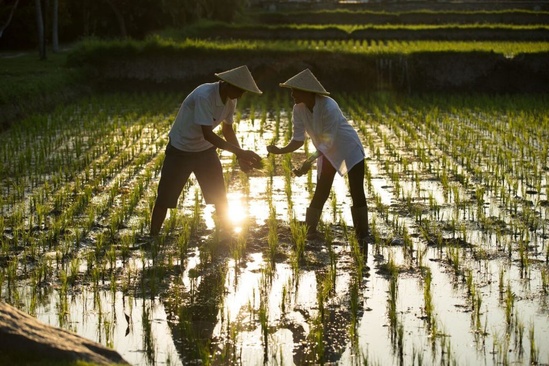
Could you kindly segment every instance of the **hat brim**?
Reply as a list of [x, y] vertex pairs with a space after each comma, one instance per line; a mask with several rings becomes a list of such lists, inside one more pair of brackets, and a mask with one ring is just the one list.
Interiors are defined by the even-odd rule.
[[263, 93], [259, 88], [247, 87], [244, 85], [240, 85], [236, 83], [232, 80], [229, 80], [222, 75], [218, 74], [220, 73], [215, 73], [214, 75], [221, 80], [230, 84], [233, 86], [245, 91], [260, 95]]
[[327, 96], [331, 94], [330, 93], [326, 91], [315, 90], [301, 87], [294, 86], [283, 83], [279, 83], [279, 86], [282, 87], [286, 88], [299, 90]]

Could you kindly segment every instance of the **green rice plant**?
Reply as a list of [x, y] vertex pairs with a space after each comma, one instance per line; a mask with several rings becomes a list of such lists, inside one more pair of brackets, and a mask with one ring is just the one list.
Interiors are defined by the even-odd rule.
[[425, 319], [427, 323], [427, 327], [430, 333], [433, 338], [437, 335], [438, 330], [437, 322], [435, 316], [435, 311], [433, 302], [433, 298], [431, 289], [432, 279], [432, 273], [430, 269], [426, 268], [423, 275], [424, 283], [423, 289], [424, 307]]
[[332, 222], [337, 222], [337, 212], [338, 214], [337, 205], [337, 201], [336, 196], [333, 192], [329, 195], [331, 196], [330, 200], [330, 204], [332, 213]]
[[283, 158], [283, 165], [282, 163], [283, 168], [285, 185], [285, 191], [286, 197], [288, 204], [288, 209], [291, 210], [293, 206], [292, 191], [292, 184], [293, 182], [292, 175], [291, 154], [286, 154]]
[[143, 347], [147, 356], [147, 360], [154, 361], [155, 357], [154, 358], [155, 352], [155, 341], [152, 335], [152, 322], [150, 312], [150, 307], [143, 301], [142, 318], [141, 320], [143, 329]]
[[271, 203], [269, 206], [269, 217], [267, 222], [268, 228], [268, 246], [269, 250], [268, 250], [270, 262], [273, 263], [275, 259], [278, 249], [279, 240], [278, 235], [278, 225], [276, 217], [276, 209]]
[[542, 268], [540, 272], [541, 281], [543, 293], [546, 294], [549, 292], [549, 272], [546, 268]]
[[199, 189], [195, 189], [194, 193], [194, 203], [192, 215], [192, 231], [198, 230], [201, 219], [201, 213], [202, 211], [200, 205], [200, 194], [198, 190]]
[[462, 271], [461, 268], [462, 262], [460, 257], [461, 255], [461, 251], [458, 247], [452, 246], [448, 246], [447, 249], [448, 262], [452, 267], [454, 271], [454, 274], [457, 278], [457, 276], [461, 275]]
[[518, 313], [514, 313], [517, 320], [516, 322], [515, 333], [515, 344], [514, 348], [519, 351], [518, 352], [519, 356], [522, 357], [524, 350], [523, 342], [525, 326], [523, 322], [519, 317]]
[[359, 335], [358, 331], [359, 317], [359, 285], [357, 280], [353, 280], [350, 287], [350, 314], [351, 318], [349, 324], [349, 333], [351, 341], [353, 348], [357, 347]]
[[294, 214], [294, 217], [290, 221], [290, 230], [292, 235], [292, 239], [294, 243], [294, 246], [292, 258], [292, 266], [296, 272], [299, 268], [299, 265], [304, 261], [305, 245], [306, 244], [307, 228], [305, 224], [300, 222], [296, 219]]
[[[398, 327], [399, 325], [397, 308], [398, 292], [398, 271], [391, 271], [391, 275], [389, 279], [389, 283], [388, 314], [390, 327], [391, 337], [391, 341], [394, 348], [397, 344]], [[393, 260], [391, 256], [388, 261], [390, 262]]]
[[245, 252], [248, 239], [249, 231], [249, 226], [245, 223], [241, 228], [241, 229], [237, 236], [236, 240], [232, 246], [232, 253], [236, 263], [239, 263], [243, 257]]
[[324, 329], [324, 324], [320, 315], [317, 316], [312, 318], [309, 334], [307, 336], [307, 343], [313, 345], [310, 355], [307, 356], [307, 361], [318, 364], [324, 364], [325, 352]]
[[535, 365], [539, 363], [539, 351], [540, 351], [537, 346], [535, 339], [535, 326], [532, 322], [529, 329], [530, 350], [530, 364]]
[[263, 347], [265, 358], [268, 353], [269, 349], [269, 325], [268, 310], [266, 302], [266, 298], [264, 296], [260, 296], [259, 319], [261, 330]]
[[479, 292], [481, 291], [475, 291], [475, 296], [473, 299], [473, 310], [474, 318], [475, 330], [477, 334], [485, 334], [485, 332], [482, 332], [481, 312], [482, 304], [482, 293]]
[[515, 302], [515, 295], [512, 291], [510, 283], [508, 282], [505, 293], [505, 315], [506, 323], [509, 328], [512, 326], [513, 322], [513, 313]]
[[503, 299], [503, 294], [505, 293], [504, 280], [504, 269], [502, 268], [501, 267], [499, 273], [498, 286], [498, 290], [500, 301], [504, 300]]
[[468, 269], [465, 269], [465, 279], [467, 290], [467, 292], [468, 296], [472, 296], [474, 297], [476, 290], [475, 285], [473, 281], [473, 273], [471, 269], [470, 268], [466, 268]]
[[524, 274], [526, 274], [529, 268], [528, 244], [528, 242], [521, 239], [518, 243], [519, 255], [519, 261], [521, 269], [522, 270]]
[[187, 256], [187, 251], [188, 247], [191, 237], [192, 233], [191, 224], [191, 220], [182, 215], [181, 220], [181, 228], [179, 236], [177, 238], [177, 255], [179, 259], [181, 267], [182, 266]]
[[[362, 279], [364, 275], [365, 270], [370, 269], [366, 267], [365, 256], [360, 245], [356, 236], [352, 235], [349, 238], [349, 242], [351, 249], [351, 253], [355, 267], [356, 277], [358, 279]], [[334, 265], [334, 277], [335, 275], [335, 263]], [[334, 279], [335, 281], [335, 276]]]

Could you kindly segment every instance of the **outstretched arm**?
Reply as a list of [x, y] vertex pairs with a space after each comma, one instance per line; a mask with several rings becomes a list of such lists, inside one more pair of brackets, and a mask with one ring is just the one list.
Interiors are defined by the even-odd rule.
[[204, 138], [218, 148], [229, 151], [235, 154], [243, 171], [248, 171], [255, 167], [261, 166], [261, 157], [253, 151], [245, 150], [241, 148], [232, 126], [228, 124], [222, 123], [222, 132], [225, 140], [217, 135], [213, 130], [211, 126], [201, 126]]
[[270, 153], [275, 154], [284, 154], [292, 152], [300, 148], [304, 143], [303, 141], [291, 140], [289, 144], [281, 148], [278, 147], [274, 145], [268, 145], [266, 150]]
[[297, 176], [301, 176], [305, 174], [311, 167], [313, 162], [321, 155], [320, 151], [316, 150], [313, 154], [311, 154], [301, 166], [300, 168], [296, 169], [293, 170], [293, 173]]
[[[217, 135], [213, 130], [212, 126], [202, 125], [201, 128], [205, 139], [213, 145], [220, 149], [229, 151], [237, 155], [242, 151], [235, 136], [234, 139], [228, 138], [225, 135], [225, 131], [223, 131], [224, 136], [225, 136], [226, 140]], [[233, 133], [234, 136], [234, 130]]]

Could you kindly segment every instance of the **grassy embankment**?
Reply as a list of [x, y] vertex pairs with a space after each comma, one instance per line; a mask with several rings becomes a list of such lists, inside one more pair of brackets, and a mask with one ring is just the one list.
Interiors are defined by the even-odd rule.
[[0, 131], [10, 126], [14, 121], [29, 115], [36, 111], [48, 109], [60, 103], [72, 100], [76, 96], [82, 94], [86, 89], [86, 83], [79, 69], [67, 67], [66, 62], [67, 56], [70, 51], [63, 51], [59, 53], [49, 53], [46, 60], [40, 60], [36, 52], [18, 53], [0, 53], [0, 94]]

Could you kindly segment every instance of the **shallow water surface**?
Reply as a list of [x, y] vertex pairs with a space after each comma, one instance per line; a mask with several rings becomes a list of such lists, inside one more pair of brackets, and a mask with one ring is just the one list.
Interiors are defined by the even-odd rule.
[[[146, 232], [171, 116], [135, 118], [128, 107], [119, 110], [105, 102], [106, 120], [113, 125], [113, 134], [135, 135], [133, 142], [111, 139], [119, 144], [86, 157], [98, 165], [64, 176], [68, 178], [15, 177], [0, 186], [7, 197], [2, 203], [2, 247], [0, 281], [0, 297], [50, 324], [65, 328], [117, 350], [131, 365], [301, 365], [305, 364], [372, 365], [492, 365], [549, 363], [549, 300], [547, 170], [536, 195], [522, 186], [509, 170], [500, 187], [482, 172], [494, 167], [461, 165], [457, 151], [465, 155], [466, 147], [453, 148], [443, 132], [456, 112], [452, 104], [447, 115], [429, 106], [404, 105], [395, 111], [369, 115], [352, 123], [360, 130], [366, 152], [366, 182], [371, 236], [366, 257], [357, 252], [346, 178], [336, 176], [331, 197], [324, 207], [319, 239], [304, 242], [300, 232], [317, 174], [294, 178], [289, 171], [304, 159], [303, 149], [287, 158], [266, 156], [265, 146], [276, 138], [276, 112], [263, 121], [249, 117], [249, 102], [244, 102], [238, 132], [244, 147], [258, 151], [265, 159], [265, 167], [248, 175], [239, 172], [230, 154], [222, 153], [234, 230], [228, 243], [216, 230], [214, 209], [204, 203], [193, 178], [185, 188], [177, 210], [170, 211], [160, 239], [148, 241]], [[428, 123], [412, 127], [409, 119], [398, 119], [399, 113], [407, 116], [423, 113]], [[505, 111], [486, 107], [489, 121], [506, 120]], [[482, 113], [466, 113], [452, 122], [478, 120], [474, 123], [483, 124]], [[76, 108], [56, 117], [73, 121], [86, 108]], [[13, 195], [16, 179], [28, 185], [20, 199]], [[46, 219], [36, 217], [41, 205], [47, 206]], [[108, 130], [95, 133], [109, 141]], [[143, 101], [124, 101], [135, 108]], [[66, 134], [85, 133], [75, 127]], [[12, 160], [11, 149], [1, 155]], [[80, 154], [96, 147], [85, 145]], [[474, 122], [462, 128], [470, 132]], [[130, 214], [121, 210], [131, 204]], [[407, 136], [413, 132], [415, 146]]]

